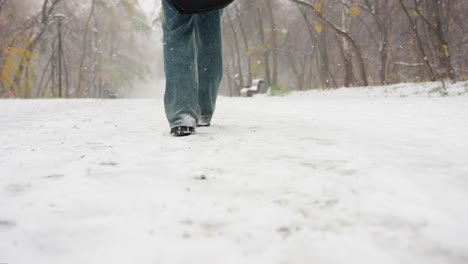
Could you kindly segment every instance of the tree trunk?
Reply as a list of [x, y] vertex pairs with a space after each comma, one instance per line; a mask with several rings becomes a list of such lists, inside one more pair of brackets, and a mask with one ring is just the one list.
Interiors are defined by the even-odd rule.
[[[382, 0], [378, 1], [373, 7], [369, 0], [366, 0], [367, 8], [368, 13], [372, 16], [376, 23], [377, 28], [380, 32], [381, 36], [381, 41], [379, 49], [380, 65], [379, 70], [380, 84], [385, 85], [389, 84], [388, 78], [389, 58], [390, 39], [389, 38], [389, 28], [392, 26], [393, 20], [390, 16], [390, 8], [387, 0]], [[381, 3], [383, 5], [378, 5]]]
[[[30, 53], [32, 58], [35, 49], [39, 43], [46, 31], [49, 25], [49, 21], [52, 16], [51, 15], [54, 11], [56, 7], [62, 0], [51, 0], [51, 3], [49, 7], [49, 0], [44, 0], [41, 11], [41, 20], [37, 26], [37, 29], [32, 31], [31, 35], [25, 49]], [[31, 63], [31, 58], [27, 58], [26, 60], [21, 60], [19, 64], [18, 71], [15, 75], [14, 83], [18, 88], [22, 87], [22, 76], [25, 75], [26, 81], [25, 96], [29, 95], [28, 89], [29, 81], [27, 78], [29, 78], [28, 72], [25, 73], [24, 70], [28, 71]], [[10, 89], [14, 89], [11, 86]]]
[[248, 69], [247, 81], [248, 85], [252, 84], [252, 67], [250, 51], [248, 40], [242, 21], [244, 20], [240, 18], [240, 13], [238, 5], [236, 5], [237, 16], [239, 19], [239, 26], [241, 33], [242, 38], [243, 40], [244, 46], [246, 53], [246, 57], [247, 61]]
[[275, 87], [278, 83], [278, 57], [277, 38], [276, 34], [277, 32], [275, 22], [275, 21], [272, 4], [273, 0], [266, 0], [268, 13], [269, 20], [271, 31], [271, 45], [270, 52], [272, 55], [272, 67], [271, 82], [271, 86]]
[[[350, 44], [347, 38], [343, 36], [341, 37], [336, 36], [338, 39], [338, 43], [340, 47], [341, 55], [343, 63], [344, 76], [343, 81], [344, 79], [344, 87], [351, 87], [353, 84], [352, 80], [353, 74], [352, 53]], [[343, 7], [341, 10], [341, 29], [345, 32], [349, 32], [350, 20], [348, 15], [349, 9], [346, 5], [346, 0], [341, 0]]]
[[6, 4], [8, 0], [0, 0], [0, 13], [2, 11], [2, 7]]
[[381, 85], [385, 85], [389, 84], [388, 81], [388, 64], [389, 66], [388, 60], [389, 62], [388, 53], [389, 46], [388, 39], [388, 32], [384, 31], [383, 34], [383, 40], [381, 46], [379, 50], [381, 64], [379, 70], [380, 79], [380, 83]]
[[352, 81], [352, 65], [346, 53], [344, 46], [345, 45], [343, 39], [336, 35], [335, 36], [340, 50], [340, 54], [343, 64], [343, 75], [344, 73], [343, 80], [343, 86], [346, 87], [351, 87]]
[[[330, 77], [328, 56], [327, 52], [326, 43], [326, 31], [319, 32], [319, 43], [315, 40], [313, 32], [309, 24], [306, 13], [298, 7], [299, 10], [307, 26], [310, 37], [313, 42], [314, 53], [316, 48], [318, 48], [320, 56], [316, 58], [318, 62], [317, 68], [320, 72], [319, 77], [321, 84], [321, 88], [328, 88], [330, 84]], [[309, 88], [311, 85], [311, 81], [313, 73], [313, 68], [311, 63], [310, 76], [311, 74], [308, 84]]]
[[79, 97], [82, 88], [83, 70], [84, 60], [86, 59], [87, 55], [87, 50], [88, 40], [87, 38], [90, 25], [92, 17], [93, 17], [95, 8], [95, 0], [91, 0], [91, 9], [88, 17], [85, 26], [83, 34], [82, 53], [82, 55], [79, 66], [78, 73], [78, 82], [77, 89], [75, 95], [77, 97]]
[[348, 32], [344, 31], [335, 25], [328, 19], [310, 3], [299, 0], [288, 0], [293, 2], [306, 7], [312, 10], [316, 16], [328, 26], [335, 31], [337, 35], [345, 38], [355, 50], [362, 81], [363, 86], [368, 86], [367, 73], [364, 62], [361, 50], [355, 41]]
[[320, 71], [321, 87], [324, 88], [328, 88], [330, 87], [331, 79], [330, 81], [331, 75], [329, 67], [329, 61], [327, 49], [327, 32], [328, 31], [324, 30], [320, 33], [319, 38], [319, 46], [318, 44], [320, 59]]
[[266, 45], [266, 44], [264, 31], [262, 13], [259, 7], [257, 7], [257, 15], [259, 31], [260, 38], [261, 42], [261, 46], [260, 47], [263, 53], [264, 60], [263, 65], [264, 63], [264, 72], [266, 85], [267, 87], [271, 87], [272, 82], [271, 81], [270, 69], [269, 56], [269, 50], [263, 47]]
[[[447, 31], [446, 24], [442, 19], [441, 12], [441, 5], [443, 1], [433, 2], [435, 1], [427, 1], [426, 4], [428, 11], [428, 13], [432, 14], [433, 22], [429, 21], [421, 11], [417, 1], [414, 1], [415, 6], [415, 10], [425, 23], [431, 32], [433, 32], [435, 37], [433, 41], [433, 46], [435, 47], [438, 60], [439, 60], [440, 68], [442, 68], [446, 71], [442, 73], [442, 78], [449, 77], [451, 81], [456, 81], [455, 73], [451, 61], [451, 53], [450, 48], [445, 36], [444, 31]], [[447, 3], [443, 3], [447, 6]]]
[[411, 30], [416, 41], [419, 52], [423, 59], [427, 74], [428, 74], [431, 81], [436, 81], [436, 77], [435, 77], [433, 69], [428, 60], [428, 58], [426, 54], [422, 45], [422, 41], [419, 36], [416, 25], [412, 19], [406, 7], [403, 2], [403, 0], [398, 0], [399, 3], [401, 8], [405, 15], [410, 25], [411, 29]]
[[239, 43], [237, 33], [232, 19], [228, 11], [227, 14], [226, 14], [233, 34], [234, 40], [235, 52], [237, 60], [237, 69], [239, 77], [239, 84], [240, 88], [244, 87], [244, 83], [242, 69], [242, 64], [241, 55], [240, 57], [241, 52], [239, 47]]

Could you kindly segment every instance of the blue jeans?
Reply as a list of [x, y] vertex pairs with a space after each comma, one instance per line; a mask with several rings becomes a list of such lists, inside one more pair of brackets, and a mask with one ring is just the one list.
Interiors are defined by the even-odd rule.
[[215, 109], [218, 90], [223, 73], [222, 60], [221, 25], [222, 10], [218, 10], [196, 14], [187, 14], [178, 10], [170, 0], [162, 0], [163, 14], [162, 20], [164, 37], [164, 59], [166, 79], [166, 86], [164, 98], [166, 115], [171, 128], [178, 126], [185, 126], [194, 127], [210, 123]]

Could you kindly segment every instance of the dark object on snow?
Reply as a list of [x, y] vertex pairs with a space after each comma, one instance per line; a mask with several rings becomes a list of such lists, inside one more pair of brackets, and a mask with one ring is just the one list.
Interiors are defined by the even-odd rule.
[[195, 180], [207, 180], [208, 179], [206, 175], [203, 174], [200, 176], [195, 177]]
[[119, 96], [116, 92], [110, 89], [105, 89], [104, 92], [104, 98], [113, 99], [117, 99]]
[[7, 220], [0, 220], [0, 226], [11, 227], [13, 227], [17, 225], [16, 222]]
[[235, 0], [172, 0], [173, 4], [180, 10], [183, 12], [188, 13], [200, 13], [215, 10], [221, 9], [226, 7], [234, 1]]
[[265, 93], [266, 91], [266, 84], [264, 80], [260, 79], [255, 79], [254, 81], [253, 79], [252, 85], [241, 89], [241, 96], [244, 97], [252, 97], [254, 93], [255, 94], [260, 93]]
[[192, 127], [183, 126], [179, 126], [171, 129], [171, 134], [176, 137], [179, 137], [188, 136], [194, 133], [195, 131], [196, 130]]
[[197, 124], [197, 127], [210, 127], [211, 124], [209, 123], [205, 124]]

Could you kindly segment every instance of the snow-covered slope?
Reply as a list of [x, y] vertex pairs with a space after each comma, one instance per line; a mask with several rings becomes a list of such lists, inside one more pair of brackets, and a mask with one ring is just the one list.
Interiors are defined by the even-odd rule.
[[[221, 263], [225, 264], [392, 263], [399, 264], [468, 263], [468, 96], [439, 97], [389, 95], [381, 90], [358, 89], [297, 93], [284, 97], [220, 98], [216, 115], [211, 128], [200, 128], [195, 136], [175, 139], [169, 135], [161, 100], [0, 100], [0, 263], [29, 264], [137, 263], [144, 264]], [[423, 85], [408, 85], [409, 89], [425, 91]]]

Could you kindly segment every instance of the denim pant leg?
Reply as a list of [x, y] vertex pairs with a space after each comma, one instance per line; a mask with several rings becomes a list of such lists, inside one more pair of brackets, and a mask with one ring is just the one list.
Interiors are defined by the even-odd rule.
[[223, 71], [222, 64], [221, 35], [221, 21], [222, 11], [220, 10], [197, 14], [187, 14], [180, 11], [172, 4], [171, 0], [162, 0], [163, 13], [164, 57], [166, 80], [166, 87], [164, 100], [165, 104], [166, 115], [171, 127], [182, 126], [195, 127], [198, 122], [205, 124], [210, 122], [214, 112], [218, 90]]
[[198, 89], [196, 71], [195, 55], [194, 36], [194, 15], [186, 14], [180, 11], [172, 4], [171, 0], [162, 0], [163, 14], [163, 19], [164, 59], [166, 79], [166, 86], [164, 98], [165, 109], [167, 118], [171, 127], [182, 126], [196, 127], [198, 114]]
[[221, 27], [222, 9], [214, 11], [198, 14], [195, 19], [195, 37], [198, 71], [198, 82], [199, 86], [198, 93], [199, 119], [199, 124], [206, 124], [210, 123], [215, 109], [219, 86], [222, 78], [223, 73]]

